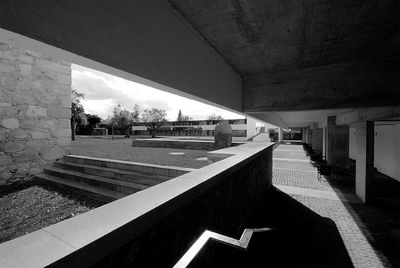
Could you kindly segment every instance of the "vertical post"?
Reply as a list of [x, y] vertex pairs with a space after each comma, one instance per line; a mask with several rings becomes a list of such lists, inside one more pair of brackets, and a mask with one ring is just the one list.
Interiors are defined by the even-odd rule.
[[370, 202], [372, 195], [371, 190], [371, 186], [373, 178], [374, 172], [374, 121], [367, 121], [357, 125], [356, 134], [356, 144], [357, 148], [356, 159], [356, 193], [359, 198], [365, 203]]
[[282, 142], [283, 137], [282, 128], [279, 128], [278, 131], [278, 142]]
[[326, 127], [323, 127], [322, 130], [322, 156], [325, 157], [326, 160], [326, 148], [327, 138], [326, 131]]
[[335, 142], [335, 132], [336, 120], [336, 116], [328, 116], [327, 123], [327, 158], [328, 164], [332, 165], [333, 161], [333, 157]]
[[304, 128], [304, 134], [305, 138], [303, 139], [306, 141], [304, 141], [307, 145], [308, 143], [308, 132], [307, 128]]

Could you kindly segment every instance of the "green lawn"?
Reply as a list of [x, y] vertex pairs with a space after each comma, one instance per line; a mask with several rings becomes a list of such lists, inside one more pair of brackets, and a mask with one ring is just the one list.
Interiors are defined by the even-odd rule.
[[[130, 138], [110, 140], [110, 139], [92, 137], [80, 137], [78, 136], [76, 140], [72, 142], [72, 148], [71, 153], [75, 155], [91, 156], [92, 157], [105, 158], [129, 161], [163, 165], [193, 168], [200, 168], [209, 164], [207, 161], [197, 160], [197, 158], [206, 157], [208, 151], [204, 150], [192, 150], [184, 149], [162, 148], [136, 147], [132, 147], [132, 142]], [[172, 152], [181, 152], [186, 153], [183, 155], [171, 155]]]
[[61, 193], [57, 190], [50, 188], [34, 185], [22, 190], [12, 192], [0, 197], [0, 243], [13, 239], [48, 226], [59, 222], [85, 212], [102, 204], [91, 201], [89, 202], [82, 202], [76, 199], [72, 199], [65, 192]]

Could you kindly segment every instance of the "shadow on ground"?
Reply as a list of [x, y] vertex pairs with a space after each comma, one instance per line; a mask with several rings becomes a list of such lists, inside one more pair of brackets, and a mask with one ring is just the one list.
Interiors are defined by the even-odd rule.
[[306, 207], [288, 195], [273, 187], [254, 217], [244, 228], [254, 228], [269, 227], [275, 230], [264, 233], [258, 233], [254, 234], [250, 243], [247, 251], [245, 251], [224, 245], [213, 241], [207, 245], [203, 252], [202, 252], [189, 267], [353, 267], [352, 263], [336, 226], [332, 220], [322, 217]]
[[[343, 202], [344, 206], [375, 251], [382, 264], [389, 267], [400, 267], [400, 193], [400, 183], [376, 171], [371, 188], [373, 197], [368, 205], [363, 204], [349, 203]], [[327, 179], [328, 183], [333, 187], [341, 190], [354, 191], [354, 177], [347, 177], [336, 179]]]

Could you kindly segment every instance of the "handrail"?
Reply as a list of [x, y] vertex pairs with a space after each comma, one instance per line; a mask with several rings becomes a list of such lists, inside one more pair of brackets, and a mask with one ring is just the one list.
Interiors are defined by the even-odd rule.
[[253, 228], [251, 229], [245, 229], [242, 234], [239, 240], [207, 230], [203, 232], [203, 233], [189, 249], [174, 266], [174, 268], [186, 268], [197, 255], [209, 240], [212, 240], [226, 244], [230, 246], [236, 247], [240, 249], [246, 250], [252, 237], [253, 233], [259, 232], [263, 232], [275, 230], [271, 228]]

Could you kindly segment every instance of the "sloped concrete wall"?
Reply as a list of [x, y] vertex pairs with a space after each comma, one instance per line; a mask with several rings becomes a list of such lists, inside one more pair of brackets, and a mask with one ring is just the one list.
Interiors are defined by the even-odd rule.
[[23, 50], [0, 42], [0, 186], [29, 179], [33, 175], [42, 171], [43, 167], [67, 152], [71, 142], [70, 118], [71, 96], [71, 68], [69, 63], [57, 61], [32, 51]]

